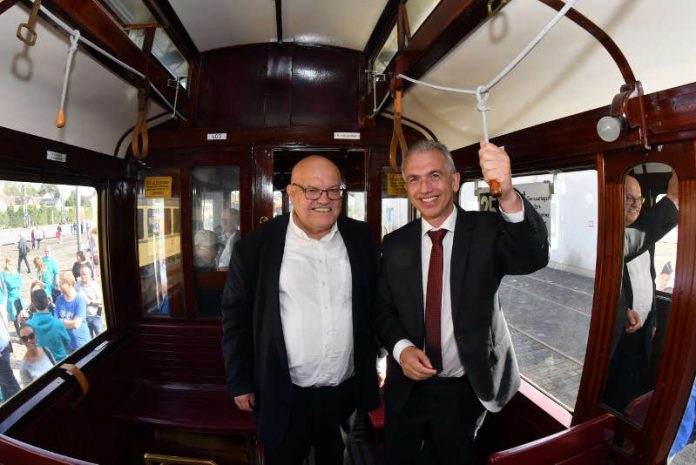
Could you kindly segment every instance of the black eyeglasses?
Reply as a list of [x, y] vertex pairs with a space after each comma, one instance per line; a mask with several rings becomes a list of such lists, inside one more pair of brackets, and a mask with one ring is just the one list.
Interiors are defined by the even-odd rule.
[[295, 183], [290, 184], [295, 186], [302, 190], [307, 200], [316, 200], [320, 199], [323, 193], [326, 193], [329, 200], [337, 200], [341, 199], [345, 188], [341, 186], [337, 187], [333, 187], [328, 189], [319, 189], [311, 186], [305, 187]]
[[35, 338], [35, 334], [33, 333], [31, 333], [25, 336], [20, 336], [20, 338], [23, 342], [27, 342], [30, 340], [34, 340]]
[[629, 204], [636, 202], [640, 204], [644, 203], [645, 199], [644, 197], [634, 197], [630, 195], [626, 194], [624, 197], [625, 202]]

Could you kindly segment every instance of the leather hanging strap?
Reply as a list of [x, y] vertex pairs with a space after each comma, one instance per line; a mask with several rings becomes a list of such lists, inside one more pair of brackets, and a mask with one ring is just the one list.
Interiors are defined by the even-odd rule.
[[73, 375], [74, 379], [77, 381], [80, 386], [82, 391], [82, 395], [77, 399], [76, 403], [80, 401], [89, 391], [89, 382], [87, 378], [84, 374], [76, 365], [67, 363], [63, 363], [60, 368]]
[[400, 89], [394, 92], [395, 96], [395, 100], [393, 124], [393, 132], [390, 145], [389, 154], [390, 166], [395, 169], [399, 169], [400, 161], [398, 157], [398, 150], [401, 150], [402, 157], [407, 152], [408, 148], [405, 137], [403, 133], [401, 111], [402, 113], [402, 90]]
[[142, 89], [138, 89], [138, 113], [136, 123], [133, 132], [133, 136], [131, 144], [131, 148], [134, 156], [137, 160], [142, 160], [148, 155], [149, 145], [147, 123], [147, 98], [146, 91]]

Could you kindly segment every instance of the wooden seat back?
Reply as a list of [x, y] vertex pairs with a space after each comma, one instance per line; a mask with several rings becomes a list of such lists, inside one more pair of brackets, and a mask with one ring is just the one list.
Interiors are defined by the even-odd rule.
[[607, 463], [616, 425], [616, 418], [612, 415], [607, 413], [555, 434], [508, 450], [497, 452], [491, 455], [487, 463], [489, 465], [597, 465]]

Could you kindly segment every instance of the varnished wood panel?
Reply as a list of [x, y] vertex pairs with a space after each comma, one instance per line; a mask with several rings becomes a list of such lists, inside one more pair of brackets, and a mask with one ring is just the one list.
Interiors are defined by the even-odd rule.
[[359, 69], [360, 53], [344, 49], [325, 47], [295, 47], [292, 63], [292, 84], [291, 93], [292, 103], [291, 126], [300, 126], [329, 127], [345, 131], [358, 130], [358, 87], [361, 70]]
[[253, 129], [269, 127], [309, 126], [350, 130], [358, 127], [358, 91], [361, 53], [341, 48], [292, 44], [274, 44], [270, 43], [241, 46], [215, 50], [202, 54], [198, 81], [196, 126], [210, 128]]
[[266, 87], [268, 44], [237, 47], [206, 52], [201, 55], [196, 122], [199, 127], [220, 127], [247, 128], [264, 127], [264, 94]]

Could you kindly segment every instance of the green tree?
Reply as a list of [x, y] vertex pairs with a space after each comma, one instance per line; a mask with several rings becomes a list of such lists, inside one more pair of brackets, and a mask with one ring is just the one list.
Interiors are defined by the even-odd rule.
[[6, 180], [3, 191], [4, 194], [9, 196], [16, 197], [21, 196], [21, 190], [20, 183], [7, 181]]
[[52, 184], [41, 184], [38, 191], [38, 194], [43, 196], [44, 194], [48, 193], [50, 194], [52, 198], [56, 199], [60, 198], [60, 192], [57, 186]]

